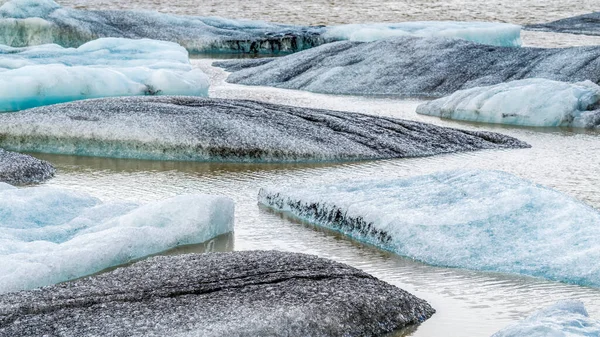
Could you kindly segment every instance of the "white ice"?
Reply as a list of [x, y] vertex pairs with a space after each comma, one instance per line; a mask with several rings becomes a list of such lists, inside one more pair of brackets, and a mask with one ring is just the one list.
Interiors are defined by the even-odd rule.
[[[261, 190], [259, 197], [261, 203], [319, 225], [337, 230], [358, 240], [373, 244], [390, 251], [434, 265], [496, 272], [521, 274], [583, 285], [600, 287], [600, 212], [572, 198], [551, 189], [540, 186], [504, 172], [466, 170], [437, 173], [430, 175], [394, 180], [341, 181], [337, 184], [291, 187], [274, 187]], [[361, 229], [358, 219], [363, 219], [365, 226]]]
[[73, 279], [139, 258], [181, 245], [205, 242], [219, 235], [233, 231], [234, 202], [226, 197], [196, 194], [178, 196], [167, 200], [140, 205], [131, 203], [104, 203], [93, 197], [80, 193], [48, 187], [38, 187], [19, 189], [0, 182], [0, 293], [33, 288]]
[[563, 126], [592, 128], [600, 125], [600, 86], [590, 81], [574, 83], [569, 83], [537, 78], [502, 83], [491, 86], [479, 87], [458, 91], [448, 96], [422, 104], [417, 109], [417, 113], [458, 120], [478, 122], [543, 127], [559, 127]]
[[590, 318], [582, 302], [573, 300], [559, 302], [556, 304], [535, 313], [523, 320], [496, 333], [491, 337], [596, 337], [600, 336], [600, 321]]
[[192, 67], [186, 50], [175, 43], [145, 39], [135, 40], [116, 38], [103, 38], [85, 44], [77, 48], [64, 48], [54, 44], [22, 48], [0, 46], [0, 111], [14, 111], [38, 106], [90, 98], [144, 95], [175, 95], [208, 96], [209, 78], [201, 71]]
[[517, 47], [521, 46], [521, 26], [511, 24], [484, 22], [464, 22], [442, 21], [423, 21], [419, 22], [387, 23], [359, 24], [351, 24], [327, 27], [327, 31], [323, 35], [326, 39], [359, 41], [364, 42], [369, 42], [391, 37], [408, 35], [426, 37], [438, 37], [457, 38], [479, 43], [491, 45], [511, 47]]

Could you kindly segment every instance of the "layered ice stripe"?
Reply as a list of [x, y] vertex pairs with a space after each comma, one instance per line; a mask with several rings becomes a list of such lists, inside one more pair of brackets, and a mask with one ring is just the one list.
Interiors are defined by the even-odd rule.
[[458, 120], [478, 122], [543, 127], [571, 127], [592, 128], [600, 126], [600, 86], [590, 81], [574, 83], [561, 82], [543, 79], [526, 79], [484, 87], [480, 87], [459, 91], [449, 96], [435, 100], [419, 105], [416, 111], [420, 114], [429, 115]]
[[564, 300], [537, 312], [523, 320], [496, 333], [491, 337], [547, 337], [551, 336], [570, 337], [595, 337], [600, 336], [600, 321], [590, 318], [586, 309], [581, 301], [571, 300]]
[[209, 79], [200, 69], [193, 69], [189, 61], [187, 51], [176, 43], [148, 40], [135, 40], [116, 38], [106, 38], [87, 43], [77, 48], [63, 48], [57, 45], [46, 45], [23, 48], [0, 46], [0, 111], [15, 111], [33, 107], [89, 98], [147, 95], [173, 95], [208, 96]]
[[354, 41], [369, 42], [391, 37], [411, 35], [412, 36], [457, 38], [474, 42], [491, 45], [511, 47], [517, 47], [521, 46], [521, 26], [511, 24], [484, 22], [464, 22], [442, 21], [417, 21], [415, 22], [389, 23], [357, 24], [351, 24], [327, 27], [327, 31], [322, 36], [328, 40], [347, 40]]
[[46, 187], [18, 189], [0, 182], [0, 293], [33, 288], [73, 279], [139, 258], [185, 244], [201, 243], [222, 234], [233, 231], [233, 201], [227, 197], [206, 195], [184, 195], [161, 201], [142, 205], [131, 203], [104, 203], [97, 199], [81, 193]]
[[328, 27], [320, 26], [299, 26], [247, 20], [238, 20], [213, 17], [181, 16], [148, 11], [88, 10], [65, 8], [50, 0], [13, 0], [0, 7], [0, 43], [17, 47], [49, 43], [55, 43], [65, 46], [75, 47], [91, 40], [104, 37], [149, 38], [175, 42], [184, 46], [192, 53], [221, 52], [232, 52], [273, 54], [295, 52], [314, 47], [329, 42], [348, 39], [352, 40], [369, 41], [400, 35], [437, 36], [460, 38], [482, 43], [505, 46], [520, 46], [520, 26], [498, 23], [466, 22], [419, 22], [409, 23], [345, 25]]
[[583, 285], [600, 287], [600, 225], [600, 212], [580, 202], [553, 190], [532, 183], [504, 172], [465, 170], [438, 173], [424, 176], [392, 180], [358, 181], [343, 181], [336, 185], [293, 187], [275, 187], [262, 189], [259, 194], [260, 203], [318, 225], [339, 231], [355, 239], [375, 245], [387, 250], [434, 265], [497, 272], [520, 274]]

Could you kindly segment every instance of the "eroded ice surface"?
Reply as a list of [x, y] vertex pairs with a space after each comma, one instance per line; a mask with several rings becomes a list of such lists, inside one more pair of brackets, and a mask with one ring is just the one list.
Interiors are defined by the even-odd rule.
[[489, 46], [456, 39], [427, 38], [404, 36], [366, 43], [346, 41], [332, 43], [291, 55], [266, 61], [221, 61], [214, 64], [229, 70], [239, 68], [226, 79], [231, 83], [268, 86], [334, 94], [417, 96], [439, 97], [450, 94], [458, 90], [490, 85], [527, 78], [542, 78], [572, 82], [590, 80], [595, 83], [600, 83], [600, 46], [549, 49], [500, 47]]
[[15, 46], [25, 46], [49, 43], [56, 43], [63, 46], [76, 47], [87, 41], [102, 37], [148, 38], [175, 42], [184, 46], [192, 53], [211, 52], [231, 52], [275, 54], [299, 51], [337, 40], [375, 40], [399, 35], [441, 36], [465, 39], [494, 45], [515, 46], [520, 45], [520, 26], [498, 23], [462, 22], [423, 22], [415, 23], [347, 25], [327, 27], [321, 26], [298, 26], [247, 20], [237, 20], [214, 17], [202, 17], [171, 15], [148, 11], [82, 10], [62, 7], [52, 0], [13, 0], [0, 7], [0, 43]]
[[574, 34], [592, 35], [596, 35], [600, 36], [600, 12], [591, 13], [567, 18], [547, 23], [534, 24], [528, 25], [525, 28], [529, 30], [554, 32]]
[[417, 122], [352, 113], [295, 107], [250, 101], [175, 96], [110, 98], [73, 102], [0, 115], [0, 145], [12, 150], [123, 158], [202, 161], [266, 161], [271, 162], [357, 160], [410, 157], [486, 149], [524, 148], [530, 146], [514, 138], [491, 132], [466, 131]]
[[508, 46], [517, 47], [521, 45], [521, 40], [520, 35], [521, 27], [517, 25], [499, 23], [481, 22], [421, 21], [419, 22], [387, 23], [363, 24], [351, 24], [327, 27], [327, 31], [322, 36], [328, 40], [347, 40], [354, 41], [369, 42], [391, 37], [408, 35], [426, 37], [438, 37], [457, 38], [484, 44], [500, 46]]
[[449, 96], [418, 105], [417, 113], [451, 119], [478, 122], [546, 127], [557, 127], [561, 126], [570, 127], [593, 128], [600, 125], [600, 86], [588, 81], [573, 83], [561, 82], [543, 79], [528, 79], [499, 84], [487, 87], [478, 87], [459, 91]]
[[561, 301], [554, 305], [537, 312], [516, 324], [508, 327], [492, 335], [492, 337], [548, 337], [552, 336], [569, 337], [595, 337], [600, 336], [600, 321], [590, 318], [582, 302], [573, 300], [569, 301]]
[[187, 51], [175, 43], [145, 39], [135, 40], [116, 38], [104, 38], [87, 43], [77, 48], [64, 48], [57, 45], [45, 45], [33, 47], [19, 48], [0, 46], [0, 111], [15, 111], [38, 106], [89, 98], [120, 96], [149, 95], [175, 95], [208, 96], [209, 79], [200, 69], [193, 69], [189, 61]]
[[366, 181], [341, 181], [337, 184], [321, 186], [275, 187], [262, 189], [259, 194], [259, 202], [275, 209], [286, 212], [315, 224], [339, 231], [358, 240], [373, 244], [384, 249], [434, 265], [527, 275], [582, 285], [600, 286], [600, 266], [597, 262], [600, 257], [600, 212], [568, 196], [500, 171], [465, 170], [445, 172], [403, 179]]
[[339, 336], [379, 336], [396, 329], [424, 321], [435, 312], [426, 301], [350, 266], [310, 255], [272, 251], [244, 251], [240, 252], [199, 254], [154, 257], [111, 272], [37, 290], [0, 295], [0, 336], [40, 336], [50, 334], [77, 336], [312, 336], [318, 337]]
[[39, 183], [53, 177], [56, 170], [51, 164], [46, 161], [40, 160], [31, 156], [23, 154], [7, 151], [0, 149], [0, 182], [16, 185]]
[[200, 243], [233, 230], [233, 201], [227, 197], [204, 195], [183, 195], [162, 201], [141, 205], [130, 203], [104, 203], [90, 196], [66, 190], [44, 187], [18, 189], [0, 182], [0, 293], [33, 288], [73, 279], [139, 258], [185, 244]]

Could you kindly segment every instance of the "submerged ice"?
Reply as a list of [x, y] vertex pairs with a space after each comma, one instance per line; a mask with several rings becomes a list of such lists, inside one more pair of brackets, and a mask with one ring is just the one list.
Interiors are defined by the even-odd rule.
[[19, 48], [0, 46], [0, 111], [15, 111], [33, 107], [89, 98], [120, 96], [149, 95], [171, 95], [175, 94], [199, 96], [207, 96], [209, 83], [208, 78], [202, 71], [191, 67], [186, 49], [173, 43], [146, 39], [134, 40], [115, 38], [106, 38], [93, 41], [76, 48], [64, 48], [57, 45], [45, 45], [33, 47]]
[[374, 40], [400, 35], [439, 36], [458, 38], [495, 45], [516, 46], [520, 45], [520, 26], [497, 23], [457, 22], [426, 22], [410, 23], [346, 25], [326, 27], [322, 26], [299, 26], [247, 20], [237, 20], [214, 17], [181, 16], [148, 11], [90, 10], [82, 10], [62, 7], [52, 0], [12, 0], [0, 7], [0, 43], [13, 46], [25, 46], [49, 43], [54, 43], [69, 47], [75, 47], [92, 40], [103, 37], [148, 38], [175, 42], [183, 46], [193, 53], [218, 52], [262, 53], [271, 54], [296, 52], [330, 42], [340, 40]]
[[417, 109], [417, 113], [464, 121], [546, 127], [557, 127], [561, 126], [591, 128], [600, 126], [600, 87], [590, 81], [574, 83], [559, 82], [545, 79], [526, 79], [499, 84], [487, 87], [478, 87], [459, 91], [449, 96], [421, 104]]
[[589, 80], [595, 83], [600, 83], [600, 46], [547, 49], [529, 48], [495, 47], [456, 39], [430, 38], [402, 36], [371, 42], [344, 41], [332, 43], [284, 57], [257, 61], [236, 60], [216, 62], [215, 64], [233, 72], [226, 80], [231, 83], [268, 86], [332, 94], [419, 96], [439, 97], [451, 94], [458, 90], [490, 85], [527, 78], [541, 78], [571, 82]]
[[38, 187], [19, 189], [0, 182], [0, 293], [33, 288], [73, 279], [139, 258], [185, 244], [200, 243], [233, 230], [233, 201], [227, 197], [204, 195], [184, 195], [161, 201], [142, 205], [130, 203], [104, 203], [93, 197], [80, 193], [48, 187]]
[[13, 150], [93, 156], [163, 160], [252, 162], [256, 161], [279, 162], [357, 160], [411, 157], [487, 149], [525, 148], [530, 146], [514, 138], [491, 132], [459, 130], [410, 121], [352, 113], [287, 106], [251, 101], [174, 96], [110, 98], [80, 101], [32, 109], [9, 114], [0, 114], [0, 146]]
[[600, 321], [590, 318], [582, 302], [574, 300], [565, 300], [535, 313], [523, 320], [496, 333], [491, 337], [547, 337], [551, 336], [570, 337], [589, 337], [600, 336]]
[[496, 272], [520, 274], [577, 284], [600, 287], [600, 266], [597, 262], [600, 258], [600, 212], [578, 201], [553, 190], [532, 183], [504, 172], [465, 170], [438, 173], [424, 176], [391, 180], [344, 181], [334, 185], [317, 185], [306, 187], [275, 187], [260, 189], [259, 202], [280, 211], [288, 212], [299, 218], [343, 233], [355, 239], [375, 245], [387, 250], [434, 265]]

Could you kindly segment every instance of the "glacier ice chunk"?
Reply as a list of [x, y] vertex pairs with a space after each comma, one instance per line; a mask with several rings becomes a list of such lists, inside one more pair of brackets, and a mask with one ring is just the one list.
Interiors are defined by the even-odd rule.
[[554, 49], [499, 47], [484, 45], [462, 40], [427, 37], [400, 36], [372, 42], [340, 41], [332, 43], [262, 63], [251, 63], [235, 60], [214, 62], [214, 65], [230, 70], [237, 68], [226, 80], [231, 83], [267, 86], [332, 94], [380, 95], [439, 97], [451, 94], [458, 90], [491, 85], [527, 78], [542, 78], [560, 81], [573, 82], [589, 80], [600, 84], [600, 46], [561, 48]]
[[417, 107], [417, 113], [458, 120], [490, 123], [545, 127], [573, 127], [592, 128], [600, 126], [600, 86], [590, 81], [574, 83], [561, 82], [543, 79], [525, 79], [484, 87], [479, 87], [458, 91], [449, 96], [424, 103]]
[[354, 41], [369, 42], [391, 37], [408, 35], [412, 36], [457, 38], [474, 42], [491, 45], [511, 47], [517, 47], [521, 46], [521, 37], [520, 39], [521, 26], [511, 24], [484, 22], [427, 21], [417, 21], [413, 22], [389, 23], [355, 24], [340, 25], [327, 27], [327, 29], [323, 36], [326, 40], [347, 40]]
[[33, 47], [19, 48], [0, 46], [0, 112], [15, 111], [33, 107], [89, 98], [142, 95], [175, 95], [208, 96], [209, 78], [201, 71], [192, 67], [189, 61], [187, 51], [182, 47], [170, 42], [147, 40], [134, 40], [115, 38], [106, 38], [93, 41], [76, 48], [64, 48], [57, 45], [45, 45]]
[[54, 43], [68, 47], [76, 47], [88, 41], [103, 37], [146, 38], [175, 42], [185, 47], [191, 53], [223, 52], [228, 53], [253, 53], [272, 54], [296, 52], [341, 39], [380, 39], [400, 34], [407, 35], [456, 37], [483, 43], [507, 46], [518, 46], [520, 42], [520, 26], [497, 23], [460, 22], [435, 22], [347, 25], [327, 27], [321, 26], [301, 26], [246, 20], [238, 20], [215, 17], [181, 16], [148, 11], [102, 10], [83, 10], [63, 7], [50, 0], [12, 0], [0, 7], [0, 43], [17, 47], [50, 43]]
[[53, 177], [56, 171], [52, 165], [46, 161], [40, 160], [28, 155], [12, 152], [0, 149], [0, 182], [15, 185], [21, 185], [39, 183], [44, 181]]
[[305, 254], [273, 251], [241, 251], [225, 253], [193, 254], [154, 257], [114, 271], [39, 289], [0, 295], [0, 336], [35, 337], [46, 335], [83, 336], [197, 336], [210, 337], [233, 336], [381, 336], [394, 330], [420, 323], [432, 316], [435, 311], [426, 301], [355, 268], [333, 261]]
[[598, 36], [600, 36], [600, 12], [590, 13], [566, 18], [547, 23], [533, 24], [525, 26], [526, 30], [553, 32], [575, 34]]
[[339, 231], [355, 239], [369, 243], [390, 251], [434, 265], [495, 272], [519, 274], [596, 287], [600, 287], [600, 266], [597, 262], [600, 258], [600, 212], [568, 196], [500, 171], [463, 170], [438, 173], [424, 176], [390, 180], [344, 181], [334, 185], [299, 187], [276, 187], [260, 189], [259, 202], [280, 211], [288, 212], [297, 217], [315, 224]]
[[8, 114], [0, 114], [0, 145], [11, 150], [93, 156], [163, 160], [252, 162], [256, 161], [283, 162], [356, 160], [410, 157], [486, 149], [524, 148], [530, 146], [514, 138], [491, 132], [467, 131], [436, 126], [424, 123], [352, 113], [295, 107], [250, 101], [174, 96], [156, 97], [128, 97], [87, 100], [36, 108]]
[[563, 300], [551, 306], [541, 310], [535, 313], [523, 320], [496, 333], [491, 337], [548, 337], [552, 336], [571, 337], [589, 337], [600, 336], [600, 321], [590, 318], [582, 302], [575, 300]]
[[118, 202], [104, 203], [93, 197], [80, 193], [49, 187], [37, 187], [18, 189], [0, 182], [0, 293], [33, 288], [73, 279], [152, 254], [158, 253], [176, 246], [203, 242], [233, 230], [233, 201], [227, 197], [204, 195], [184, 195], [161, 201], [142, 205]]

